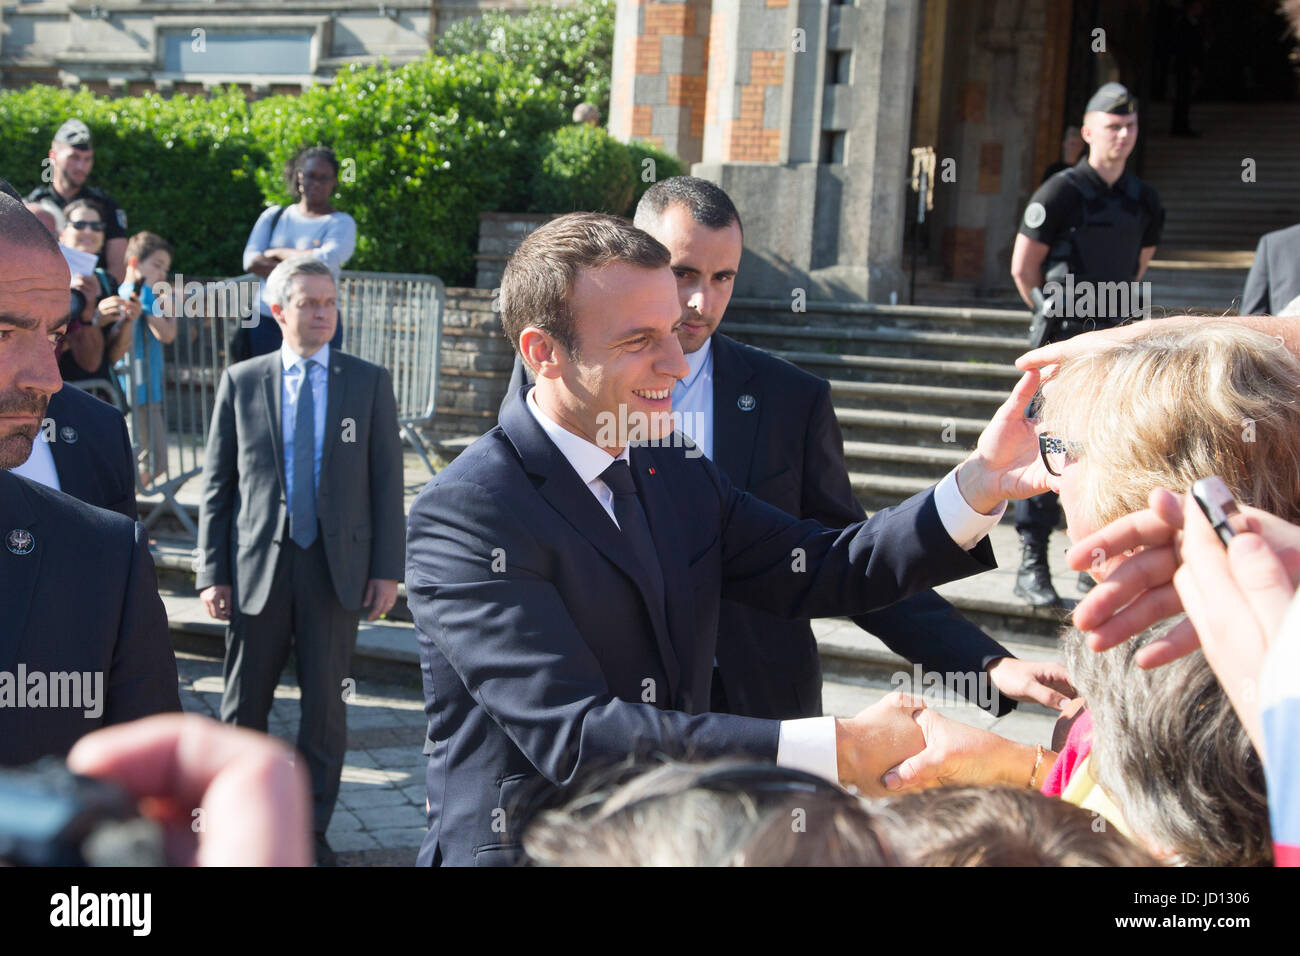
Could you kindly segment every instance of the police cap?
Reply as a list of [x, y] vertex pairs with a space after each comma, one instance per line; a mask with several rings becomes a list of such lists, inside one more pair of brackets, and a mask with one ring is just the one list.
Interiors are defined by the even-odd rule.
[[87, 125], [79, 119], [69, 119], [60, 126], [54, 137], [54, 142], [69, 145], [76, 149], [87, 150], [92, 148], [92, 138], [91, 133]]
[[1092, 112], [1100, 112], [1119, 115], [1127, 115], [1137, 112], [1137, 101], [1122, 84], [1115, 82], [1108, 82], [1100, 87], [1089, 100], [1085, 108], [1085, 113]]

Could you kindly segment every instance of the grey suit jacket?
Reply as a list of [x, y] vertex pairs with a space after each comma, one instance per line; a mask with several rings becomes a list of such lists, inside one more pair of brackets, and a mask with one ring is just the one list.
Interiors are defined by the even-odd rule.
[[1295, 298], [1300, 295], [1300, 224], [1265, 234], [1260, 240], [1243, 290], [1240, 315], [1278, 314]]
[[[200, 567], [195, 586], [232, 585], [236, 610], [244, 614], [258, 614], [264, 608], [285, 532], [287, 508], [281, 416], [282, 362], [279, 350], [229, 367], [220, 382], [206, 451], [199, 528]], [[327, 561], [338, 601], [348, 610], [359, 610], [368, 578], [400, 580], [404, 577], [405, 529], [401, 447], [391, 375], [385, 369], [333, 349], [330, 354], [325, 436], [317, 495], [317, 508]]]

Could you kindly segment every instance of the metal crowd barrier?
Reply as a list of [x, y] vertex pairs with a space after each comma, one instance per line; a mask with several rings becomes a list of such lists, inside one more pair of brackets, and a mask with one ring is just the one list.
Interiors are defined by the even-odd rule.
[[[178, 317], [175, 341], [162, 345], [162, 369], [155, 369], [147, 347], [141, 354], [134, 343], [114, 369], [127, 403], [126, 416], [137, 463], [137, 490], [141, 495], [162, 497], [142, 520], [150, 528], [166, 514], [173, 515], [190, 536], [197, 538], [197, 527], [178, 498], [184, 486], [202, 471], [205, 448], [219, 380], [228, 363], [228, 349], [239, 324], [259, 321], [257, 314], [245, 315], [262, 280], [253, 274], [221, 280], [189, 280], [201, 283], [202, 302], [183, 293], [166, 304]], [[431, 446], [421, 430], [434, 421], [446, 295], [442, 281], [433, 276], [343, 271], [339, 278], [338, 301], [344, 351], [385, 367], [392, 374], [400, 431], [432, 475]], [[151, 379], [162, 387], [156, 409], [149, 401]], [[78, 382], [82, 388], [112, 391], [110, 382]], [[136, 328], [148, 322], [143, 315]], [[144, 336], [154, 334], [145, 325]]]

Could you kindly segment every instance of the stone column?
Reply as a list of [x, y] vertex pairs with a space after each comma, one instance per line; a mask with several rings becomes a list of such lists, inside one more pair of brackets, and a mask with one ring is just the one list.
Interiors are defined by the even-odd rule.
[[701, 159], [705, 117], [705, 92], [710, 0], [617, 0], [609, 129], [612, 135], [624, 141], [635, 138], [655, 144], [689, 164]]
[[714, 0], [709, 45], [709, 77], [703, 159], [692, 172], [719, 183], [733, 197], [745, 223], [746, 255], [737, 283], [737, 295], [789, 297], [799, 288], [810, 298], [886, 301], [904, 289], [901, 263], [913, 80], [917, 45], [919, 4], [912, 0], [861, 0], [858, 6], [815, 0]]

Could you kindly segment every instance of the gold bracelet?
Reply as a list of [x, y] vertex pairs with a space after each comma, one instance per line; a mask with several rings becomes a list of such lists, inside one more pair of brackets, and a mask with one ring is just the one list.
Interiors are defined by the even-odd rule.
[[1043, 759], [1045, 751], [1043, 745], [1039, 744], [1036, 747], [1036, 756], [1034, 765], [1026, 788], [1031, 790], [1036, 789], [1035, 779]]

